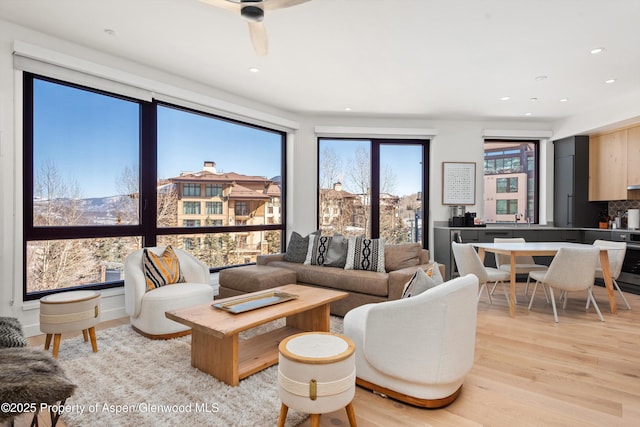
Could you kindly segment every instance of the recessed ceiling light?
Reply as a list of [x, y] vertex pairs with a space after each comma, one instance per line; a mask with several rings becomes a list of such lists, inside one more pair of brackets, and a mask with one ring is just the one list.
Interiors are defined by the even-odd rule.
[[547, 79], [549, 77], [545, 75], [538, 75], [540, 76], [536, 76], [535, 79], [537, 81], [542, 81]]
[[255, 67], [251, 67], [250, 66], [249, 71], [253, 73], [257, 73], [261, 70], [259, 68]]
[[532, 102], [534, 102], [538, 101], [538, 98], [537, 97], [534, 97], [530, 98], [531, 103]]
[[604, 51], [604, 48], [602, 47], [598, 47], [590, 50], [590, 53], [593, 54], [598, 54]]
[[505, 101], [507, 101], [511, 99], [509, 96], [504, 96], [500, 98], [500, 100]]
[[116, 36], [117, 34], [115, 30], [111, 29], [104, 29], [104, 33], [110, 36]]
[[616, 81], [616, 79], [609, 79], [605, 81], [605, 83], [610, 84], [615, 83]]
[[348, 111], [352, 111], [352, 108], [350, 107], [345, 107], [345, 109], [343, 110]]
[[533, 114], [530, 112], [528, 112], [523, 115], [527, 116], [531, 116]]
[[568, 100], [568, 98], [563, 98], [558, 101], [562, 102], [567, 102]]

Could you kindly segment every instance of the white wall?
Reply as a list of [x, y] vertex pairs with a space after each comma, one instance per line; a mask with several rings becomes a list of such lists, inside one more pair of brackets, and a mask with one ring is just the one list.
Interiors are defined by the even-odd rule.
[[[300, 128], [290, 134], [287, 142], [288, 164], [287, 230], [307, 233], [315, 229], [317, 208], [316, 199], [317, 152], [315, 126], [332, 126], [397, 129], [410, 128], [423, 128], [436, 130], [436, 136], [432, 139], [429, 168], [430, 172], [429, 235], [433, 236], [432, 221], [445, 221], [448, 217], [448, 207], [441, 205], [441, 165], [443, 161], [476, 162], [477, 205], [468, 209], [483, 216], [482, 197], [483, 131], [490, 129], [521, 131], [550, 130], [553, 124], [528, 121], [514, 122], [460, 121], [428, 119], [376, 118], [357, 117], [347, 113], [334, 116], [300, 116], [249, 100], [138, 64], [90, 50], [78, 45], [56, 39], [0, 20], [0, 272], [0, 316], [17, 316], [25, 326], [28, 335], [38, 334], [38, 302], [22, 302], [22, 260], [21, 125], [21, 99], [20, 74], [13, 70], [12, 52], [14, 40], [18, 40], [116, 69], [149, 82], [153, 82], [179, 97], [198, 96], [193, 101], [211, 100], [213, 104], [227, 106], [240, 114], [253, 114], [261, 118], [277, 117]], [[542, 182], [541, 218], [552, 220], [552, 147], [545, 142], [541, 151]], [[104, 291], [102, 304], [103, 320], [124, 316], [122, 289]], [[561, 128], [579, 132], [574, 125], [559, 124]], [[434, 246], [430, 237], [429, 248]]]
[[[484, 207], [482, 203], [483, 187], [483, 169], [484, 147], [483, 131], [490, 129], [512, 130], [515, 136], [525, 131], [550, 130], [550, 124], [530, 122], [464, 121], [425, 119], [377, 118], [356, 117], [346, 113], [336, 116], [307, 116], [303, 118], [301, 127], [297, 135], [293, 161], [294, 165], [304, 165], [304, 171], [295, 174], [296, 189], [293, 195], [294, 201], [290, 215], [296, 231], [307, 233], [315, 230], [317, 206], [316, 196], [317, 176], [317, 137], [314, 130], [316, 126], [385, 129], [416, 129], [433, 129], [436, 135], [432, 138], [429, 169], [429, 248], [433, 247], [433, 221], [446, 221], [449, 216], [448, 206], [442, 205], [442, 162], [449, 161], [476, 162], [476, 205], [467, 207], [467, 211], [476, 211], [478, 216], [482, 219]], [[547, 165], [553, 165], [547, 156], [553, 157], [553, 151], [545, 148], [549, 143], [545, 142], [541, 154], [546, 157], [541, 161], [542, 172], [545, 176], [545, 187], [541, 189], [541, 209], [541, 216], [545, 221], [552, 216], [552, 170], [548, 174]]]

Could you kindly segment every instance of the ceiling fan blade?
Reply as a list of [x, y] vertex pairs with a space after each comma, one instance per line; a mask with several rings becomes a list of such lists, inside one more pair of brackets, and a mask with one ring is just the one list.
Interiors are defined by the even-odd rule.
[[267, 55], [268, 51], [268, 40], [267, 36], [266, 29], [263, 22], [252, 22], [248, 22], [250, 37], [255, 50], [258, 55], [263, 56]]
[[239, 13], [241, 8], [240, 3], [237, 3], [226, 0], [200, 0], [201, 2], [217, 7], [233, 12]]
[[286, 8], [298, 5], [309, 1], [311, 0], [263, 0], [263, 6], [265, 10], [273, 10]]

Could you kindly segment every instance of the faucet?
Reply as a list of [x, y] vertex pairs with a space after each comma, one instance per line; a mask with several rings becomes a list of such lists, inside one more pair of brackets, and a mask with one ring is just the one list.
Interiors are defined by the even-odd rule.
[[522, 213], [516, 213], [515, 215], [515, 219], [514, 226], [517, 227], [518, 223], [518, 222], [521, 218]]

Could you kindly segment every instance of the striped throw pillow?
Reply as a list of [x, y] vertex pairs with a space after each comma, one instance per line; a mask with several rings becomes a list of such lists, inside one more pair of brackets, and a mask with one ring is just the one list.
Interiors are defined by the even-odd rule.
[[159, 256], [147, 249], [143, 249], [143, 270], [148, 291], [164, 286], [177, 283], [186, 282], [180, 270], [179, 261], [177, 256], [171, 246], [167, 246], [163, 253]]

